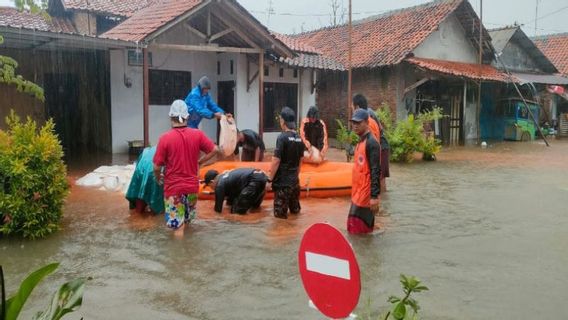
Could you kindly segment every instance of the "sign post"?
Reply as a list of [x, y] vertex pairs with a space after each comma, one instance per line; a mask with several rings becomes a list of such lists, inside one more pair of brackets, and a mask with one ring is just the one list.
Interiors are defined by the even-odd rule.
[[311, 226], [305, 233], [301, 242], [298, 254], [299, 269], [304, 287], [309, 297], [317, 309], [326, 316], [335, 319], [348, 318], [358, 303], [361, 289], [360, 272], [356, 257], [350, 244], [345, 238], [340, 231], [328, 224], [318, 223]]

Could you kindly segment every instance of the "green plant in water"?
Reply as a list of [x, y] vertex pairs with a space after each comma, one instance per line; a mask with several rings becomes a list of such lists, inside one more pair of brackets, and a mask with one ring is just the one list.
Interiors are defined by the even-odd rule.
[[57, 136], [54, 131], [54, 123], [50, 120], [42, 127], [38, 129], [36, 123], [28, 117], [27, 122], [21, 122], [12, 110], [6, 120], [8, 127], [7, 131], [0, 130], [0, 235], [19, 234], [26, 238], [39, 238], [44, 237], [58, 230], [65, 198], [68, 193], [68, 185], [66, 175], [66, 167], [62, 160], [63, 151]]
[[[2, 314], [0, 314], [0, 320], [17, 320], [28, 298], [36, 286], [47, 276], [55, 271], [58, 267], [60, 263], [53, 263], [42, 267], [28, 275], [21, 283], [18, 292], [6, 301], [3, 272], [0, 265], [0, 280], [2, 287]], [[34, 316], [33, 320], [59, 320], [65, 315], [76, 310], [81, 306], [85, 284], [85, 279], [76, 279], [62, 285], [59, 289], [53, 296], [51, 303], [45, 311], [39, 312]]]
[[383, 124], [385, 135], [390, 145], [390, 160], [396, 162], [409, 162], [413, 161], [415, 152], [419, 152], [423, 154], [423, 159], [428, 160], [435, 160], [435, 154], [441, 150], [441, 141], [430, 135], [424, 132], [424, 126], [443, 117], [442, 108], [435, 108], [431, 111], [417, 115], [409, 115], [407, 119], [393, 123], [392, 116], [389, 106], [383, 105], [375, 112]]
[[353, 149], [355, 145], [359, 142], [359, 138], [357, 134], [349, 129], [338, 119], [336, 119], [338, 126], [336, 137], [337, 140], [340, 144], [341, 148], [345, 150], [346, 157], [348, 162], [350, 162], [353, 155]]
[[367, 302], [367, 314], [360, 317], [365, 320], [370, 320], [374, 319], [381, 320], [387, 320], [391, 319], [398, 320], [418, 320], [419, 318], [418, 314], [420, 307], [417, 300], [413, 298], [413, 294], [429, 290], [429, 288], [421, 284], [421, 281], [417, 278], [413, 276], [408, 276], [401, 274], [400, 279], [404, 295], [403, 297], [394, 296], [390, 296], [387, 301], [391, 304], [391, 309], [383, 315], [377, 317], [373, 317], [370, 310], [370, 298]]

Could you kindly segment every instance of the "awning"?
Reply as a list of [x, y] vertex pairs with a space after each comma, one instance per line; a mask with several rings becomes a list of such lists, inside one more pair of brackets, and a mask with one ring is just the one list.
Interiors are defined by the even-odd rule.
[[411, 57], [404, 60], [421, 68], [448, 75], [460, 77], [475, 80], [506, 82], [511, 82], [510, 77], [506, 74], [490, 65], [484, 64], [483, 65], [451, 61], [431, 59]]
[[564, 77], [560, 75], [552, 74], [539, 74], [517, 73], [512, 73], [514, 77], [516, 77], [522, 83], [535, 83], [539, 84], [562, 85], [568, 85], [568, 78]]

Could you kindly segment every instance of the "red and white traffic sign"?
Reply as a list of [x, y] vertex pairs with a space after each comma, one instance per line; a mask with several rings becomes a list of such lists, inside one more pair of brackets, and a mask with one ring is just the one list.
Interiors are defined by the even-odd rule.
[[320, 312], [326, 316], [335, 319], [347, 318], [357, 305], [361, 291], [360, 272], [356, 257], [350, 244], [345, 238], [340, 231], [328, 224], [318, 223], [311, 226], [305, 233], [301, 242], [298, 255], [299, 269], [304, 287], [308, 295]]

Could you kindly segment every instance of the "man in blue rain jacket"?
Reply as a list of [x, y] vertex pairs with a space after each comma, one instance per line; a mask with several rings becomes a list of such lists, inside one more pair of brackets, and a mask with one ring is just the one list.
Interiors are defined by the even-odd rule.
[[211, 82], [208, 77], [204, 76], [198, 81], [197, 86], [193, 88], [186, 98], [185, 101], [188, 107], [189, 116], [188, 123], [188, 127], [197, 129], [202, 118], [212, 119], [213, 118], [221, 119], [221, 117], [224, 113], [224, 110], [222, 109], [214, 102], [209, 94], [209, 90], [211, 89]]

